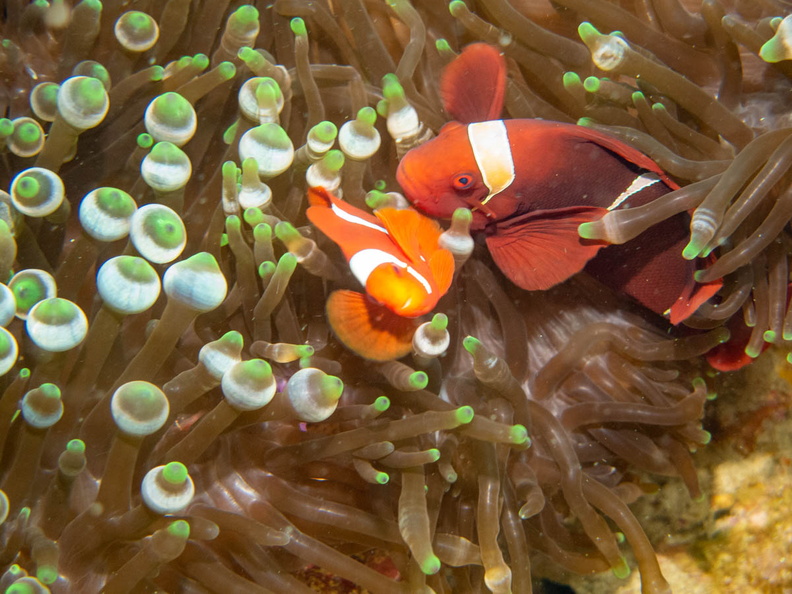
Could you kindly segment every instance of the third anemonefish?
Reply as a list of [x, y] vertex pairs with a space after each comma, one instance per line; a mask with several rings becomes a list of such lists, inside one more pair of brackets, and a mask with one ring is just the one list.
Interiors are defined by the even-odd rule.
[[340, 340], [349, 348], [365, 358], [383, 361], [402, 357], [411, 350], [412, 336], [418, 324], [416, 318], [432, 311], [440, 299], [448, 290], [454, 274], [454, 262], [451, 253], [437, 245], [442, 230], [437, 223], [410, 209], [385, 208], [377, 210], [373, 216], [342, 201], [322, 188], [310, 188], [309, 193], [310, 206], [307, 210], [308, 219], [341, 248], [353, 274], [365, 288], [367, 294], [346, 290], [334, 291], [328, 299], [326, 308], [329, 323]]
[[656, 225], [628, 243], [603, 250], [607, 243], [582, 239], [577, 232], [580, 224], [601, 218], [607, 211], [644, 205], [678, 187], [649, 157], [611, 137], [581, 126], [533, 119], [499, 120], [506, 81], [504, 59], [496, 48], [481, 43], [468, 46], [442, 75], [441, 90], [446, 111], [458, 121], [444, 125], [438, 137], [406, 153], [396, 174], [407, 198], [420, 210], [434, 217], [449, 218], [459, 206], [473, 209], [473, 230], [483, 230], [490, 253], [498, 267], [512, 282], [527, 290], [544, 290], [583, 270], [677, 324], [689, 316], [721, 287], [719, 282], [702, 285], [694, 282], [695, 263], [682, 258], [682, 251], [689, 239], [688, 216], [685, 212]]

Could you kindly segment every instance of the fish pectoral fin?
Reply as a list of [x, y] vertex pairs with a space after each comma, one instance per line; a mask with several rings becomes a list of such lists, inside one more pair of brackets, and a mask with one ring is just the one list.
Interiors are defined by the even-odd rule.
[[495, 233], [485, 239], [497, 267], [514, 283], [525, 290], [546, 290], [581, 271], [606, 243], [582, 239], [578, 233], [578, 225], [600, 219], [608, 211], [595, 207], [574, 207], [549, 211], [537, 211], [497, 224]]
[[503, 108], [506, 82], [506, 66], [505, 61], [499, 50], [493, 46], [483, 43], [475, 43], [466, 47], [461, 54], [448, 65], [443, 73], [441, 81], [441, 94], [445, 110], [455, 120], [465, 123], [477, 122], [498, 119]]
[[375, 211], [376, 217], [386, 229], [390, 237], [413, 264], [420, 261], [422, 256], [429, 257], [431, 253], [439, 249], [438, 240], [442, 230], [437, 222], [419, 213], [411, 208], [404, 209], [385, 208]]
[[401, 358], [412, 350], [412, 337], [420, 321], [416, 319], [398, 316], [383, 306], [362, 293], [346, 290], [338, 290], [330, 294], [326, 306], [328, 321], [339, 340], [348, 348], [364, 358], [377, 361], [386, 361]]
[[723, 287], [723, 280], [719, 279], [706, 283], [698, 283], [691, 278], [689, 285], [683, 293], [670, 308], [668, 314], [670, 322], [674, 325], [678, 325], [693, 314], [698, 308], [716, 294]]
[[428, 264], [431, 277], [426, 280], [434, 285], [441, 295], [445, 293], [450, 286], [453, 277], [454, 267], [453, 257], [449, 251], [439, 247], [438, 241], [442, 230], [436, 221], [430, 219], [411, 209], [399, 209], [385, 208], [377, 211], [376, 215], [385, 227], [393, 240], [405, 255], [409, 263], [418, 270], [424, 270], [424, 265]]
[[429, 266], [440, 296], [446, 293], [450, 287], [453, 278], [455, 266], [453, 255], [447, 250], [441, 249], [432, 254], [429, 260]]

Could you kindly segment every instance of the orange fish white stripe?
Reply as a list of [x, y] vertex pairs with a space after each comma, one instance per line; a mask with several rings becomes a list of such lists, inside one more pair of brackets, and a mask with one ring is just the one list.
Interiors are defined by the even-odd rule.
[[495, 120], [469, 124], [467, 130], [473, 154], [484, 183], [490, 191], [488, 195], [481, 203], [486, 204], [496, 195], [511, 185], [515, 177], [515, 168], [506, 127], [502, 120]]
[[647, 172], [636, 177], [631, 183], [614, 201], [611, 205], [607, 207], [607, 210], [613, 210], [617, 208], [626, 200], [631, 196], [641, 191], [645, 188], [661, 180], [660, 177], [656, 174], [652, 172]]
[[417, 280], [423, 287], [430, 296], [433, 292], [430, 282], [411, 266], [407, 264], [394, 255], [379, 249], [370, 248], [364, 249], [354, 254], [349, 260], [349, 265], [353, 274], [361, 284], [365, 286], [370, 275], [379, 265], [386, 263], [391, 263], [405, 270]]
[[334, 203], [330, 203], [330, 207], [333, 213], [341, 219], [350, 223], [364, 226], [387, 234], [387, 230], [383, 226], [376, 225], [344, 210]]

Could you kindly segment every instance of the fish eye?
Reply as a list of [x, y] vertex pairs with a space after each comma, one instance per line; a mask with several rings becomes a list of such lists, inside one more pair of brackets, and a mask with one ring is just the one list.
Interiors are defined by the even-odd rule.
[[467, 173], [463, 173], [458, 175], [454, 178], [453, 182], [455, 189], [460, 190], [466, 190], [470, 188], [473, 184], [474, 179], [472, 174]]

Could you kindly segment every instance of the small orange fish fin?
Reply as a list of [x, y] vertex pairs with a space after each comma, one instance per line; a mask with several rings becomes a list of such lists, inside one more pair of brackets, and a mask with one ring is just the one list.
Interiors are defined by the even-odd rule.
[[453, 255], [447, 250], [443, 249], [439, 249], [429, 258], [429, 266], [433, 276], [439, 295], [444, 295], [448, 290], [451, 284], [453, 277], [455, 265]]
[[347, 259], [348, 260], [352, 257], [357, 250], [342, 242], [345, 236], [349, 236], [349, 231], [348, 227], [343, 220], [339, 220], [338, 216], [328, 207], [324, 206], [311, 206], [306, 210], [306, 214], [311, 223], [316, 227], [331, 240], [339, 246]]
[[412, 350], [412, 337], [420, 320], [400, 317], [362, 293], [345, 290], [337, 290], [329, 296], [326, 307], [329, 324], [340, 341], [348, 348], [364, 358], [377, 361], [386, 361], [401, 358]]
[[414, 264], [430, 257], [432, 253], [438, 249], [438, 240], [442, 230], [437, 222], [424, 216], [412, 209], [402, 209], [384, 208], [376, 211], [376, 215], [392, 239], [404, 253], [407, 258]]
[[340, 199], [322, 187], [317, 187], [308, 189], [309, 203], [313, 206], [325, 207], [332, 210], [334, 207], [347, 215], [346, 219], [353, 218], [359, 219], [377, 227], [381, 227], [380, 221], [371, 214], [352, 205], [345, 201]]
[[312, 202], [316, 197], [317, 203], [307, 209], [306, 214], [311, 223], [340, 247], [346, 258], [349, 259], [361, 249], [372, 248], [392, 250], [391, 241], [388, 236], [387, 231], [375, 217], [340, 200], [322, 188], [309, 190], [309, 198]]
[[506, 81], [506, 66], [505, 59], [496, 47], [483, 43], [474, 43], [466, 47], [459, 56], [446, 67], [441, 78], [440, 90], [445, 110], [453, 119], [464, 123], [468, 123], [498, 119], [503, 109]]
[[669, 309], [669, 320], [673, 325], [677, 325], [689, 317], [702, 305], [717, 293], [723, 287], [723, 279], [718, 279], [705, 283], [698, 283], [691, 278], [690, 284], [683, 293]]
[[606, 213], [606, 209], [593, 207], [574, 207], [549, 211], [537, 211], [516, 218], [496, 227], [496, 232], [485, 239], [497, 267], [514, 283], [525, 290], [546, 290], [581, 271], [589, 260], [608, 244], [581, 239], [578, 233], [578, 225], [599, 219]]
[[[393, 263], [383, 263], [372, 270], [366, 281], [366, 292], [376, 301], [384, 305], [391, 311], [397, 315], [407, 317], [416, 317], [431, 311], [439, 298], [431, 289], [431, 280], [424, 277], [421, 272], [412, 267], [412, 272]], [[425, 285], [414, 275], [418, 274], [427, 285]]]
[[310, 206], [331, 206], [333, 196], [323, 187], [308, 187], [308, 201]]

